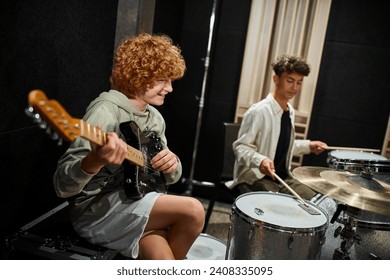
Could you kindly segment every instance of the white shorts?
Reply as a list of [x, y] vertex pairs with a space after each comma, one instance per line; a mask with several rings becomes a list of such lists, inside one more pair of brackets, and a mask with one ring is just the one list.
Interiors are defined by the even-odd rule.
[[149, 215], [157, 198], [161, 195], [161, 193], [151, 192], [145, 195], [142, 199], [134, 201], [128, 201], [123, 190], [108, 194], [95, 203], [80, 216], [73, 224], [75, 229], [81, 237], [94, 244], [119, 251], [122, 255], [136, 259], [139, 253], [139, 248], [138, 243], [141, 238], [150, 232], [143, 233], [148, 220]]

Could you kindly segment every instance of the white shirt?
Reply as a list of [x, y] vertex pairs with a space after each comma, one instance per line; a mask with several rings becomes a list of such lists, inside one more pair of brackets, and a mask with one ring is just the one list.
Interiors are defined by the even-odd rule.
[[[232, 188], [236, 185], [244, 182], [250, 184], [266, 176], [260, 172], [260, 164], [266, 158], [274, 160], [280, 132], [281, 122], [281, 118], [283, 111], [281, 107], [274, 98], [271, 93], [266, 98], [252, 105], [244, 114], [237, 140], [233, 144], [233, 150], [236, 157], [234, 169], [234, 180], [226, 183], [227, 187]], [[291, 104], [288, 104], [292, 128], [289, 148], [287, 156], [287, 170], [291, 171], [291, 163], [293, 155], [310, 154], [310, 140], [295, 140], [295, 133], [294, 124], [295, 114], [294, 109]]]

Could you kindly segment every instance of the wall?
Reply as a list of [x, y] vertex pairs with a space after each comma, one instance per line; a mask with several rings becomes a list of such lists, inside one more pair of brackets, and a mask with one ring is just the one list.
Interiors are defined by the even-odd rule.
[[[385, 1], [381, 0], [370, 1], [360, 0], [333, 0], [316, 92], [308, 134], [308, 138], [326, 141], [329, 145], [381, 149], [389, 115], [390, 94], [386, 76], [390, 58], [388, 34], [390, 34], [390, 18], [386, 15]], [[174, 83], [174, 92], [166, 99], [166, 103], [161, 109], [167, 120], [168, 128], [167, 132], [171, 148], [178, 153], [184, 164], [184, 177], [188, 178], [190, 172], [199, 102], [204, 66], [203, 58], [206, 54], [212, 1], [193, 1], [157, 0], [154, 27], [154, 31], [169, 34], [180, 44], [187, 62], [188, 70], [183, 80]], [[221, 130], [223, 122], [233, 121], [247, 24], [251, 1], [219, 0], [217, 9], [215, 37], [213, 44], [205, 102], [194, 179], [212, 181], [216, 179], [222, 143]], [[318, 155], [308, 155], [304, 157], [303, 165], [327, 166], [328, 151]]]
[[[388, 81], [388, 68], [390, 64], [390, 42], [388, 38], [390, 31], [390, 19], [386, 2], [379, 0], [372, 1], [334, 0], [332, 4], [319, 76], [313, 108], [308, 138], [322, 139], [332, 146], [361, 147], [365, 148], [382, 149], [385, 134], [390, 111], [390, 85]], [[304, 161], [304, 165], [326, 165], [327, 152], [319, 157], [308, 155]]]
[[2, 233], [23, 225], [60, 203], [55, 195], [52, 183], [52, 177], [58, 158], [66, 150], [66, 145], [59, 146], [24, 113], [27, 103], [27, 96], [30, 91], [38, 88], [44, 90], [49, 98], [59, 100], [71, 115], [78, 118], [82, 116], [88, 103], [100, 92], [109, 88], [109, 77], [111, 66], [116, 24], [117, 1], [73, 0], [51, 0], [29, 1], [19, 0], [15, 1], [2, 1], [1, 6], [1, 31], [0, 95], [2, 102], [0, 130], [1, 180], [0, 212]]
[[[195, 1], [167, 0], [157, 0], [154, 27], [154, 32], [170, 34], [181, 47], [187, 64], [187, 70], [183, 79], [175, 82], [173, 93], [168, 96], [163, 107], [160, 109], [166, 118], [167, 124], [167, 134], [170, 148], [179, 155], [183, 163], [183, 178], [189, 178], [191, 168], [194, 167], [194, 180], [211, 181], [216, 180], [222, 146], [222, 122], [234, 122], [234, 116], [243, 54], [251, 1], [223, 0], [217, 0], [216, 16], [210, 58], [210, 64], [206, 81], [206, 87], [200, 133], [199, 144], [197, 150], [195, 167], [192, 163], [196, 128], [200, 106], [200, 99], [204, 80], [205, 60], [210, 29], [210, 19], [212, 12], [213, 1], [205, 0]], [[172, 185], [171, 190], [176, 187]], [[179, 190], [181, 186], [177, 186]]]

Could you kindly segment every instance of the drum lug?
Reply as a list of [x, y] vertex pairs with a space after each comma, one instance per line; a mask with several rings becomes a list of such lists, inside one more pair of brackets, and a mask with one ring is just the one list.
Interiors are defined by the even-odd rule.
[[294, 240], [293, 236], [290, 236], [288, 240], [288, 249], [291, 251], [293, 248]]
[[355, 234], [353, 237], [355, 242], [359, 245], [361, 245], [362, 241], [361, 237], [356, 233]]
[[325, 244], [326, 240], [326, 238], [325, 234], [320, 238], [319, 239], [319, 243], [321, 246]]
[[334, 233], [334, 237], [336, 238], [340, 235], [342, 228], [340, 225], [339, 227], [337, 227]]
[[250, 240], [253, 236], [253, 228], [250, 228], [248, 234], [248, 239]]
[[255, 231], [256, 226], [256, 222], [252, 221], [250, 223], [250, 228], [248, 232], [248, 239], [251, 240]]

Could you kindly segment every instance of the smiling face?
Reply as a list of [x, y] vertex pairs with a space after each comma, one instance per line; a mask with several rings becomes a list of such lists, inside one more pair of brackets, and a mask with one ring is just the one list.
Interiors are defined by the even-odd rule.
[[147, 91], [143, 94], [139, 94], [133, 101], [138, 108], [142, 111], [145, 110], [146, 106], [149, 104], [157, 106], [161, 106], [164, 102], [164, 99], [167, 94], [173, 91], [172, 83], [172, 79], [167, 79], [165, 80], [158, 80], [153, 87], [147, 89]]

